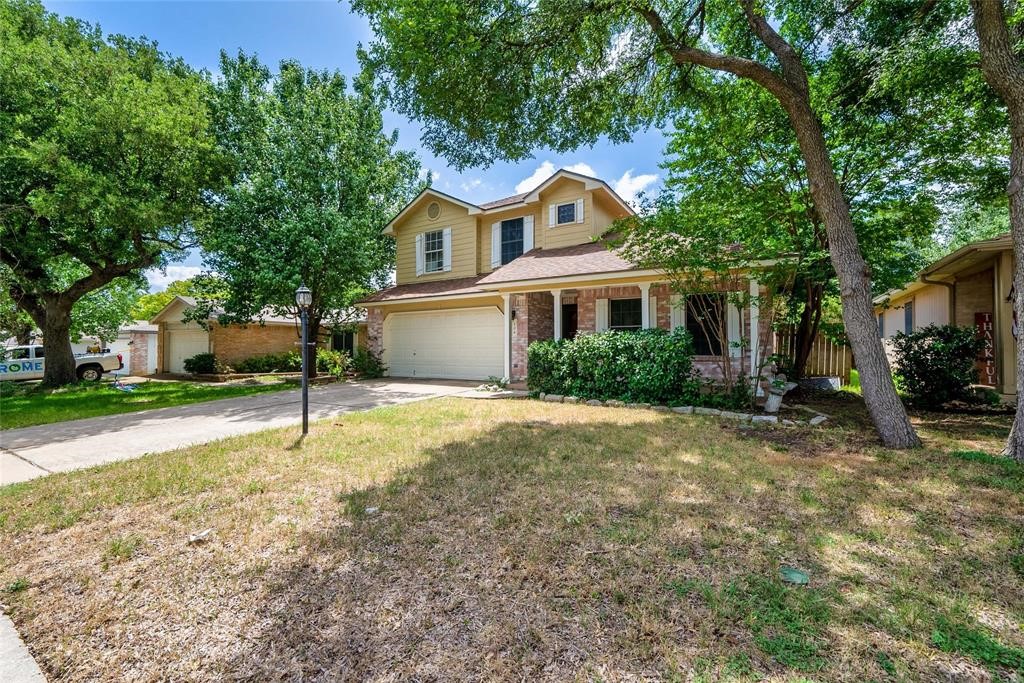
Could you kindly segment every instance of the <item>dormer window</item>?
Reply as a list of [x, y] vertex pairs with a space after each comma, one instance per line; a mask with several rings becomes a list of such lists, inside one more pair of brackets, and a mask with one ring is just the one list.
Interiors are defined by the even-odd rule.
[[561, 204], [557, 206], [557, 224], [576, 223], [576, 208], [575, 201], [571, 203]]

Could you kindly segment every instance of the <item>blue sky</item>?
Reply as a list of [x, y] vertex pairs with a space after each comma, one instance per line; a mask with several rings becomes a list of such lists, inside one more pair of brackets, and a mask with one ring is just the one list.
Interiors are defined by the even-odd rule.
[[[49, 10], [99, 24], [105, 32], [147, 37], [157, 41], [162, 49], [185, 60], [195, 67], [217, 72], [219, 50], [255, 52], [264, 62], [275, 66], [281, 59], [296, 59], [306, 66], [339, 70], [352, 76], [358, 69], [355, 53], [358, 43], [368, 43], [372, 37], [366, 19], [350, 12], [348, 2], [283, 0], [274, 2], [254, 1], [75, 1], [43, 0]], [[423, 165], [434, 174], [434, 187], [473, 202], [483, 202], [530, 189], [559, 167], [573, 168], [609, 181], [626, 199], [657, 187], [662, 173], [658, 166], [664, 147], [664, 136], [656, 129], [638, 135], [631, 143], [614, 146], [605, 142], [566, 155], [538, 149], [533, 158], [516, 164], [498, 163], [486, 169], [468, 169], [459, 173], [421, 147], [419, 125], [391, 112], [386, 116], [386, 126], [398, 129], [402, 148], [417, 150]], [[166, 282], [194, 275], [201, 262], [198, 254], [192, 254], [182, 263], [149, 277], [154, 289], [162, 289]]]

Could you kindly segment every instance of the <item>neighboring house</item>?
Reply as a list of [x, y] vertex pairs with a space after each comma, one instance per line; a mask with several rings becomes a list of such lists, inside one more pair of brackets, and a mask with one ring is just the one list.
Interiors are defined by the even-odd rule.
[[[527, 371], [527, 345], [536, 340], [568, 337], [587, 332], [685, 326], [694, 333], [699, 368], [708, 376], [716, 371], [711, 355], [720, 342], [706, 337], [699, 323], [686, 315], [687, 307], [670, 289], [662, 272], [638, 269], [595, 239], [604, 234], [615, 220], [631, 215], [633, 211], [604, 181], [561, 169], [532, 191], [478, 206], [429, 188], [422, 191], [382, 231], [395, 239], [397, 254], [396, 285], [378, 292], [359, 303], [368, 310], [368, 347], [381, 356], [391, 376], [482, 380], [492, 376], [523, 380]], [[758, 325], [757, 309], [741, 311], [729, 305], [729, 342], [753, 338], [754, 343], [734, 352], [735, 363], [750, 367], [751, 354], [757, 356]], [[725, 306], [724, 295], [707, 294], [713, 305]], [[753, 292], [761, 292], [756, 280], [749, 282]]]
[[[996, 238], [971, 243], [926, 267], [915, 280], [902, 289], [891, 291], [875, 299], [875, 310], [880, 336], [887, 341], [900, 332], [908, 333], [933, 324], [953, 324], [975, 327], [986, 340], [986, 346], [978, 360], [979, 381], [1008, 396], [1016, 394], [1015, 333], [1011, 296], [1013, 271], [1013, 254], [1011, 236], [1007, 234]], [[885, 346], [891, 353], [891, 343]]]
[[[151, 321], [157, 328], [157, 349], [156, 353], [158, 372], [180, 374], [185, 372], [184, 363], [186, 359], [201, 353], [213, 353], [220, 360], [229, 365], [252, 357], [298, 349], [300, 344], [300, 324], [297, 318], [290, 317], [268, 316], [263, 320], [244, 325], [237, 324], [221, 325], [214, 312], [205, 327], [193, 321], [184, 322], [185, 314], [196, 306], [196, 301], [190, 297], [177, 296], [162, 309]], [[358, 346], [364, 345], [365, 323], [360, 321], [354, 331], [333, 333], [326, 328], [321, 328], [321, 339], [330, 336], [330, 348], [347, 351], [351, 355]]]
[[[106, 343], [103, 348], [109, 349], [111, 353], [120, 353], [123, 359], [124, 367], [120, 370], [114, 372], [114, 374], [143, 376], [153, 374], [157, 371], [157, 338], [158, 326], [144, 321], [134, 321], [121, 327], [117, 338]], [[75, 354], [83, 353], [100, 344], [99, 339], [84, 337], [80, 341], [71, 343]]]

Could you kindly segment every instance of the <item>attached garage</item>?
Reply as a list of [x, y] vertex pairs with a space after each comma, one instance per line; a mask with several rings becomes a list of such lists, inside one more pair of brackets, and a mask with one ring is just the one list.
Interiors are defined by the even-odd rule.
[[165, 337], [167, 345], [166, 355], [167, 371], [171, 373], [180, 374], [185, 373], [184, 361], [198, 354], [210, 352], [209, 333], [197, 325], [192, 328], [183, 325], [177, 329], [169, 326]]
[[392, 377], [481, 380], [492, 376], [501, 377], [504, 373], [503, 315], [498, 308], [490, 306], [477, 308], [415, 312], [390, 313], [384, 320], [383, 328], [384, 361]]

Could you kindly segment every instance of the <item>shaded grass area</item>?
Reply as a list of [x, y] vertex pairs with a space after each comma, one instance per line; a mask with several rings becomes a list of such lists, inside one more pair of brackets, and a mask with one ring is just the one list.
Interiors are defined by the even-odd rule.
[[85, 382], [57, 389], [48, 389], [33, 383], [0, 382], [0, 429], [9, 429], [113, 414], [117, 414], [275, 391], [288, 388], [296, 388], [294, 384], [279, 381], [255, 384], [221, 384], [162, 381], [146, 381], [138, 384], [136, 389], [129, 393], [113, 389], [109, 382]]
[[[304, 441], [295, 429], [277, 430], [0, 489], [0, 585], [20, 632], [48, 674], [68, 680], [141, 678], [334, 679], [436, 679], [921, 680], [1007, 677], [1021, 669], [1024, 580], [1016, 563], [1024, 545], [1021, 468], [963, 451], [997, 452], [1010, 423], [1003, 417], [947, 422], [945, 416], [915, 416], [927, 448], [913, 452], [888, 452], [872, 439], [854, 402], [827, 404], [837, 426], [827, 429], [742, 429], [715, 419], [538, 402], [447, 399], [361, 413], [316, 423]], [[808, 572], [809, 586], [793, 586], [778, 579], [782, 564]], [[190, 533], [214, 528], [208, 542], [187, 544]]]

